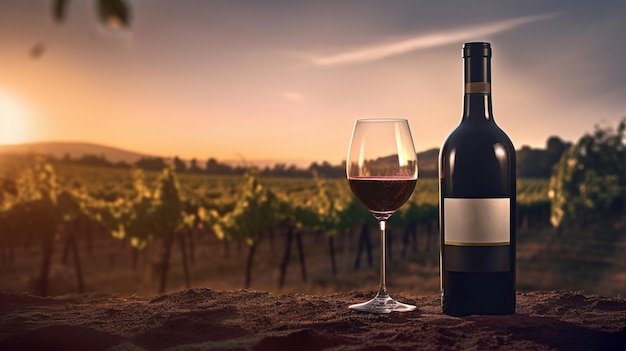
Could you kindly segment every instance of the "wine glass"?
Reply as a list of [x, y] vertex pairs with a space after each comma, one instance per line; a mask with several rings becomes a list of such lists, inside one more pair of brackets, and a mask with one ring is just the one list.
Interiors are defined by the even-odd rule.
[[380, 284], [377, 295], [369, 301], [362, 303], [350, 305], [350, 309], [374, 313], [389, 313], [393, 311], [408, 311], [415, 310], [416, 306], [405, 304], [392, 299], [387, 291], [385, 279], [386, 250], [385, 225], [387, 219], [409, 199], [415, 187], [418, 175], [417, 158], [408, 122], [406, 119], [378, 118], [374, 119], [360, 119], [355, 122], [346, 163], [347, 177], [352, 191], [359, 200], [373, 215], [379, 222], [381, 238]]

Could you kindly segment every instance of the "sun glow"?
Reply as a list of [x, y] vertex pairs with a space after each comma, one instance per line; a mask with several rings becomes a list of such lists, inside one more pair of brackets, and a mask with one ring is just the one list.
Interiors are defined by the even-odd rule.
[[29, 125], [31, 114], [26, 104], [18, 98], [0, 89], [0, 144], [17, 144], [25, 142], [29, 139], [31, 129]]

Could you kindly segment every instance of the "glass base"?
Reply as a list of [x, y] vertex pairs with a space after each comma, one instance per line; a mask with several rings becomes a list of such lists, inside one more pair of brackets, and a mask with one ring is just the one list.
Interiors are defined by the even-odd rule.
[[393, 299], [387, 294], [377, 294], [377, 296], [370, 300], [366, 302], [357, 304], [350, 305], [349, 308], [355, 310], [364, 312], [375, 313], [407, 312], [415, 310], [416, 306], [399, 302]]

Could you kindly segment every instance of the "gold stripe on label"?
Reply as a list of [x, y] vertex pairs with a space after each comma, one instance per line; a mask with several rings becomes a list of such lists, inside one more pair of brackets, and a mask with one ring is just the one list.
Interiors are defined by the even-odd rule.
[[489, 93], [491, 92], [490, 83], [486, 82], [472, 82], [470, 83], [465, 83], [465, 93]]
[[482, 243], [476, 242], [461, 242], [449, 241], [445, 241], [444, 245], [459, 246], [505, 246], [510, 245], [510, 242], [486, 242]]

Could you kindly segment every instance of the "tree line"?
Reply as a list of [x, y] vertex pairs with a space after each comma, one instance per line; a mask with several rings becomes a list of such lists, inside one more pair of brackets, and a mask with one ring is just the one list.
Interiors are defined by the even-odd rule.
[[[194, 158], [187, 162], [177, 156], [172, 159], [161, 157], [143, 157], [133, 163], [123, 162], [113, 162], [108, 160], [105, 155], [101, 155], [87, 154], [80, 157], [72, 158], [68, 153], [61, 159], [56, 161], [58, 162], [100, 167], [130, 169], [134, 167], [147, 171], [160, 171], [171, 163], [177, 173], [186, 173], [220, 175], [244, 175], [251, 167], [248, 165], [232, 165], [219, 161], [215, 158], [210, 158], [202, 165], [198, 159]], [[278, 177], [311, 178], [315, 174], [329, 178], [341, 178], [345, 177], [345, 167], [343, 164], [337, 165], [333, 165], [326, 161], [320, 163], [314, 162], [307, 168], [298, 168], [295, 164], [278, 163], [272, 166], [266, 166], [258, 170], [261, 176], [270, 177]], [[49, 161], [54, 161], [53, 157], [48, 156]]]
[[[215, 158], [209, 158], [204, 164], [194, 157], [188, 163], [177, 156], [172, 159], [161, 157], [144, 157], [131, 164], [126, 162], [111, 162], [103, 155], [88, 154], [74, 159], [68, 153], [60, 162], [79, 164], [91, 166], [123, 168], [129, 169], [135, 167], [147, 171], [160, 171], [172, 162], [177, 173], [187, 173], [221, 175], [244, 175], [251, 167], [245, 164], [239, 165], [232, 165], [219, 161]], [[548, 179], [552, 175], [554, 166], [557, 164], [564, 152], [572, 146], [572, 142], [567, 142], [556, 136], [552, 136], [547, 140], [545, 148], [532, 148], [528, 146], [524, 146], [517, 151], [517, 177], [522, 178], [541, 178]], [[308, 168], [300, 168], [293, 164], [279, 163], [272, 166], [266, 166], [258, 170], [261, 176], [272, 177], [311, 178], [315, 174], [328, 178], [345, 178], [345, 168], [344, 164], [333, 165], [326, 161], [319, 163], [314, 161]], [[434, 149], [418, 154], [420, 165], [420, 177], [437, 178], [437, 161], [438, 150]]]

